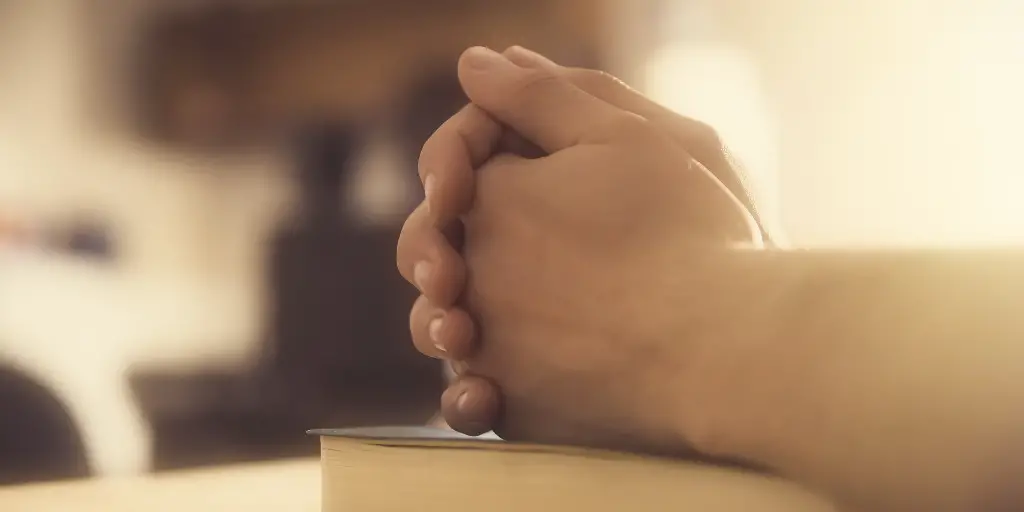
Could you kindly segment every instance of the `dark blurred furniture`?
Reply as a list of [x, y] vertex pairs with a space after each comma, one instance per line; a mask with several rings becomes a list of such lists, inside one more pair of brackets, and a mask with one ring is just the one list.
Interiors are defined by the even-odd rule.
[[373, 116], [402, 101], [423, 75], [425, 63], [441, 63], [452, 72], [459, 52], [472, 45], [486, 45], [497, 49], [520, 43], [571, 64], [599, 65], [609, 44], [610, 0], [422, 0], [278, 2], [256, 7], [244, 3], [206, 0], [207, 8], [185, 9], [155, 18], [143, 35], [144, 49], [139, 53], [138, 110], [141, 130], [161, 142], [219, 148], [263, 144], [290, 136], [290, 129], [313, 113], [343, 119]]
[[12, 368], [0, 366], [0, 486], [28, 482], [87, 477], [90, 472], [82, 439], [71, 417], [62, 404], [45, 387]]
[[221, 462], [316, 453], [316, 440], [302, 436], [303, 430], [319, 426], [352, 426], [374, 424], [417, 424], [425, 422], [436, 409], [443, 382], [439, 363], [415, 351], [408, 330], [408, 313], [416, 294], [397, 273], [394, 257], [399, 227], [360, 227], [343, 215], [344, 186], [360, 144], [358, 129], [339, 122], [312, 122], [300, 129], [295, 155], [301, 194], [300, 209], [272, 240], [268, 266], [271, 295], [267, 337], [260, 364], [252, 374], [136, 374], [132, 383], [154, 430], [156, 441], [155, 465], [159, 469]]
[[[302, 210], [295, 223], [285, 228], [275, 240], [270, 274], [274, 300], [269, 363], [275, 375], [285, 380], [280, 384], [305, 400], [341, 411], [365, 409], [368, 420], [373, 421], [371, 411], [408, 409], [407, 421], [421, 421], [428, 417], [442, 388], [437, 363], [417, 353], [411, 343], [408, 327], [408, 313], [416, 294], [400, 277], [395, 267], [395, 249], [400, 227], [361, 227], [345, 218], [340, 198], [346, 195], [343, 189], [359, 141], [356, 129], [337, 123], [317, 123], [302, 130], [299, 143], [299, 177], [302, 193]], [[354, 417], [345, 423], [360, 421]]]

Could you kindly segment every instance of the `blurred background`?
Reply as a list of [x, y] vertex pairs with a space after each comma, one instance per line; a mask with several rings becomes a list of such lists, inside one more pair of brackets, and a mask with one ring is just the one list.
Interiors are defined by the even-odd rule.
[[408, 340], [406, 315], [413, 296], [394, 271], [394, 244], [402, 220], [421, 197], [415, 169], [420, 144], [464, 102], [454, 74], [456, 58], [469, 45], [525, 45], [566, 64], [606, 69], [675, 110], [715, 125], [746, 165], [765, 211], [796, 246], [1013, 244], [1024, 241], [1024, 155], [1017, 140], [1024, 109], [1024, 4], [1005, 0], [0, 0], [0, 484], [128, 474], [318, 454], [317, 441], [301, 435], [307, 427], [426, 422], [443, 386], [438, 363], [416, 354]]

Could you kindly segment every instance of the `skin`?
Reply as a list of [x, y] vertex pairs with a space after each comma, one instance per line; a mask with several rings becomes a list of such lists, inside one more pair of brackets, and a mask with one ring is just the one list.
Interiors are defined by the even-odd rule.
[[817, 487], [842, 503], [864, 510], [1009, 510], [1024, 506], [1012, 493], [1013, 460], [1020, 460], [1024, 382], [1024, 325], [1014, 306], [1024, 287], [1024, 252], [818, 252], [769, 249], [749, 210], [749, 200], [731, 192], [736, 174], [720, 145], [692, 135], [700, 125], [669, 113], [616, 81], [601, 77], [601, 87], [524, 49], [511, 49], [504, 55], [474, 47], [459, 60], [460, 81], [472, 103], [442, 126], [424, 147], [419, 168], [428, 197], [407, 222], [398, 246], [399, 271], [422, 292], [409, 318], [415, 344], [426, 355], [451, 360], [462, 376], [442, 396], [442, 410], [451, 427], [473, 434], [492, 428], [505, 438], [673, 453], [691, 452], [748, 462]]
[[[495, 154], [514, 154], [529, 158], [543, 156], [544, 152], [512, 130], [507, 129], [474, 104], [470, 104], [441, 127], [423, 148], [419, 172], [426, 188], [433, 188], [434, 211], [428, 211], [426, 201], [410, 218], [406, 231], [433, 237], [429, 244], [440, 244], [445, 256], [438, 258], [441, 264], [432, 280], [440, 289], [434, 305], [448, 303], [459, 294], [464, 278], [462, 265], [452, 262], [441, 236], [424, 227], [440, 227], [450, 246], [461, 247], [463, 237], [462, 226], [456, 217], [469, 208], [474, 192], [475, 170]], [[754, 199], [745, 188], [738, 167], [713, 128], [696, 120], [681, 116], [651, 101], [611, 75], [596, 70], [562, 67], [540, 55], [520, 47], [510, 47], [503, 55], [521, 67], [538, 68], [557, 74], [591, 95], [615, 106], [643, 117], [662, 130], [719, 180], [754, 218], [757, 232], [748, 239], [753, 246], [778, 244], [777, 236], [771, 236], [754, 209]], [[497, 393], [486, 389], [489, 383], [467, 377], [445, 396], [446, 408], [460, 431], [477, 434], [490, 430], [497, 412]], [[447, 359], [457, 369], [465, 367], [459, 360], [470, 353], [473, 328], [471, 321], [461, 308], [447, 311], [443, 322], [438, 322], [441, 344], [425, 341], [424, 352]], [[425, 302], [420, 301], [412, 318], [431, 315]], [[460, 409], [453, 405], [457, 396], [465, 396], [472, 405]], [[433, 426], [448, 427], [443, 414], [439, 414], [429, 421]], [[403, 237], [403, 247], [417, 237]], [[431, 181], [441, 183], [440, 187], [429, 187]], [[420, 340], [430, 340], [427, 333]], [[741, 237], [747, 242], [745, 231]]]

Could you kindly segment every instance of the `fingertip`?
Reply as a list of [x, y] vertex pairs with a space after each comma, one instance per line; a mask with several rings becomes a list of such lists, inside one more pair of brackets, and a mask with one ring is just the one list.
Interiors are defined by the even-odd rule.
[[475, 177], [471, 168], [459, 168], [460, 164], [450, 164], [447, 168], [439, 169], [427, 174], [424, 186], [426, 209], [432, 225], [443, 230], [457, 220], [459, 216], [469, 211], [474, 201], [473, 190], [475, 183]]
[[548, 66], [519, 66], [504, 55], [475, 47], [466, 51], [460, 59], [459, 68], [460, 83], [469, 99], [499, 121], [522, 135], [549, 154], [580, 144], [591, 138], [604, 139], [604, 127], [615, 120], [620, 112], [577, 88], [556, 69]]
[[415, 285], [415, 266], [424, 259], [422, 249], [424, 234], [429, 232], [429, 218], [426, 212], [425, 203], [421, 203], [408, 217], [402, 227], [396, 246], [396, 266], [401, 276], [408, 282]]
[[398, 263], [400, 273], [424, 295], [429, 297], [436, 307], [448, 307], [455, 303], [461, 295], [466, 281], [465, 261], [447, 237], [450, 235], [431, 227], [420, 228], [415, 235], [410, 232], [404, 245], [400, 245]]
[[434, 226], [444, 227], [472, 207], [475, 178], [474, 170], [491, 156], [502, 133], [502, 127], [484, 111], [471, 103], [443, 123], [425, 143], [419, 155], [418, 170], [425, 192], [428, 214]]
[[504, 55], [486, 47], [474, 46], [463, 52], [458, 61], [458, 77], [464, 91], [470, 101], [482, 107], [494, 115], [489, 105], [500, 99], [501, 91], [496, 91], [494, 85], [496, 80], [507, 80], [524, 70], [516, 65]]
[[432, 204], [436, 199], [436, 181], [437, 179], [435, 174], [427, 174], [424, 178], [423, 182], [424, 194], [424, 203], [427, 213], [433, 216], [437, 209], [437, 207]]
[[465, 50], [459, 58], [459, 71], [485, 72], [490, 71], [511, 64], [507, 57], [485, 46], [474, 46]]
[[428, 324], [427, 331], [433, 345], [443, 357], [455, 360], [463, 360], [473, 356], [475, 349], [475, 326], [468, 313], [458, 307], [431, 318]]
[[432, 287], [434, 271], [433, 270], [434, 264], [427, 260], [422, 260], [414, 264], [413, 271], [413, 284], [422, 292], [427, 289]]
[[445, 316], [441, 314], [429, 320], [428, 325], [428, 336], [434, 347], [441, 354], [448, 355], [448, 350], [442, 338], [442, 332], [444, 328]]
[[506, 49], [502, 54], [513, 63], [522, 67], [530, 67], [543, 68], [552, 70], [556, 70], [561, 67], [553, 61], [538, 53], [518, 45], [514, 45]]
[[477, 436], [490, 431], [497, 422], [500, 405], [500, 395], [495, 385], [489, 381], [480, 377], [472, 376], [462, 377], [442, 394], [441, 406], [445, 419], [452, 428], [467, 435]]
[[410, 313], [410, 330], [414, 346], [423, 354], [434, 358], [452, 361], [468, 359], [475, 351], [475, 337], [474, 326], [467, 313], [457, 308], [448, 310], [435, 306], [426, 296], [420, 296], [414, 304]]

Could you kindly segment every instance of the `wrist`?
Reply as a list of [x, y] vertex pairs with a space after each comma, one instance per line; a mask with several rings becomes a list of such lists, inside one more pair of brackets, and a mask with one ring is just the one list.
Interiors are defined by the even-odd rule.
[[[785, 428], [786, 411], [811, 380], [812, 365], [804, 364], [814, 360], [814, 345], [808, 345], [797, 331], [813, 282], [808, 269], [795, 263], [790, 251], [770, 250], [736, 251], [718, 261], [713, 289], [702, 308], [712, 313], [704, 322], [708, 330], [700, 336], [680, 389], [684, 390], [680, 405], [678, 429], [689, 444], [699, 452], [715, 457], [739, 460], [761, 465], [769, 463], [761, 455], [762, 449]], [[681, 326], [677, 333], [687, 331], [687, 326]]]

